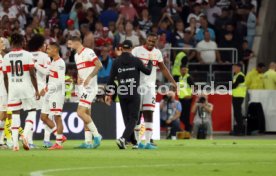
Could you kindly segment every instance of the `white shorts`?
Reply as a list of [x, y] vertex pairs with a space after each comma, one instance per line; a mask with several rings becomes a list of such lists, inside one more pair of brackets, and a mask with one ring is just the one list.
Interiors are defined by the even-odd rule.
[[154, 87], [152, 88], [148, 88], [148, 91], [141, 95], [141, 111], [153, 111], [155, 110], [156, 98], [156, 92]]
[[37, 105], [36, 110], [42, 110], [43, 103], [44, 101], [44, 97], [41, 96], [39, 100], [36, 100]]
[[4, 112], [7, 111], [8, 98], [7, 95], [5, 96], [0, 96], [0, 112]]
[[36, 98], [34, 97], [30, 98], [22, 99], [9, 99], [8, 102], [8, 109], [6, 110], [11, 111], [17, 111], [23, 109], [25, 111], [29, 110], [36, 109], [37, 101], [36, 103]]
[[41, 113], [51, 115], [61, 115], [62, 113], [63, 106], [64, 104], [64, 97], [62, 96], [60, 97], [53, 97], [48, 99], [44, 98], [43, 101], [41, 112]]
[[96, 88], [88, 89], [84, 88], [83, 87], [80, 95], [79, 106], [85, 107], [89, 109], [90, 109], [93, 101], [95, 99], [98, 92], [98, 87]]

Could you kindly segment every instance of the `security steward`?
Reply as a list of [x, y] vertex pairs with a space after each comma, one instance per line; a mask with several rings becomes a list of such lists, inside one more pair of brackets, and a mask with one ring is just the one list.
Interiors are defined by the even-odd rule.
[[194, 83], [191, 77], [188, 72], [188, 68], [186, 65], [182, 65], [180, 71], [181, 74], [179, 78], [179, 92], [178, 94], [179, 100], [182, 106], [182, 110], [180, 118], [180, 120], [184, 123], [185, 127], [185, 132], [186, 130], [189, 134], [191, 132], [192, 128], [191, 124], [190, 123], [190, 115], [192, 100], [192, 87], [194, 84]]
[[246, 95], [246, 91], [247, 91], [245, 83], [245, 76], [243, 72], [242, 74], [241, 68], [242, 70], [242, 65], [240, 64], [237, 64], [233, 65], [233, 70], [234, 74], [232, 88], [232, 101], [234, 114], [234, 118], [236, 123], [236, 127], [235, 125], [234, 130], [232, 133], [234, 135], [239, 135], [237, 136], [245, 135], [245, 129], [243, 123], [242, 108], [242, 104]]
[[135, 57], [131, 54], [132, 46], [132, 42], [129, 40], [125, 40], [122, 45], [122, 54], [114, 61], [112, 66], [110, 78], [107, 85], [106, 90], [108, 96], [106, 96], [106, 103], [110, 104], [112, 99], [110, 95], [114, 92], [114, 87], [115, 89], [114, 82], [116, 78], [118, 81], [118, 85], [116, 89], [117, 95], [119, 96], [121, 109], [122, 111], [124, 122], [126, 127], [121, 138], [117, 140], [117, 144], [120, 149], [126, 149], [126, 143], [130, 138], [133, 132], [139, 116], [140, 104], [140, 95], [138, 91], [138, 88], [140, 84], [140, 71], [147, 75], [151, 75], [152, 65], [152, 61], [150, 60], [147, 67], [144, 66], [142, 62], [139, 58]]

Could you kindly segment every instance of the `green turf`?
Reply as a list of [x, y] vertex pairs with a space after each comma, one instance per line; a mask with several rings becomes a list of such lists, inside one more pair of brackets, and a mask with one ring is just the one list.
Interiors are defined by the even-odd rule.
[[[102, 145], [99, 149], [81, 150], [72, 149], [81, 142], [79, 141], [69, 141], [65, 143], [65, 149], [61, 151], [48, 151], [44, 149], [33, 150], [27, 152], [22, 149], [18, 152], [13, 152], [9, 150], [0, 150], [0, 176], [26, 176], [35, 171], [45, 171], [44, 173], [38, 172], [34, 173], [33, 176], [95, 176], [141, 176], [187, 176], [214, 176], [218, 175], [229, 176], [250, 176], [252, 175], [261, 176], [265, 175], [270, 176], [276, 175], [276, 141], [272, 140], [216, 140], [212, 141], [180, 140], [178, 141], [157, 141], [159, 149], [154, 151], [136, 150], [119, 150], [113, 141], [103, 141]], [[41, 144], [37, 140], [36, 144]]]

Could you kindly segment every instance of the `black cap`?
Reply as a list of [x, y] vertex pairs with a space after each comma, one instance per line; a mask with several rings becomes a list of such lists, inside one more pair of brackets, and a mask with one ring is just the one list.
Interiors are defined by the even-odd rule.
[[122, 43], [122, 47], [125, 49], [131, 49], [133, 46], [131, 41], [130, 40], [126, 40]]

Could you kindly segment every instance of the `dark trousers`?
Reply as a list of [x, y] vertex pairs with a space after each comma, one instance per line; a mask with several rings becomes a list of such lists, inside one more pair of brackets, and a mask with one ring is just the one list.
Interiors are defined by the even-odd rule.
[[190, 123], [190, 115], [192, 100], [192, 98], [188, 98], [190, 99], [179, 99], [180, 102], [182, 106], [182, 110], [180, 120], [184, 123], [185, 127], [185, 130], [189, 132], [191, 132], [192, 127]]
[[244, 100], [244, 98], [238, 97], [232, 97], [232, 101], [234, 114], [234, 118], [236, 123], [236, 130], [238, 130], [234, 132], [238, 133], [242, 133], [243, 132], [242, 128], [243, 130], [243, 123], [242, 108], [242, 104]]
[[139, 118], [140, 100], [140, 96], [134, 96], [130, 98], [120, 98], [120, 104], [124, 121], [125, 127], [122, 137], [123, 138], [127, 141], [129, 141], [131, 136], [134, 131], [134, 129]]
[[176, 133], [180, 131], [181, 131], [180, 126], [180, 122], [179, 120], [175, 120], [170, 123], [172, 124], [166, 124], [166, 121], [162, 120], [161, 121], [161, 127], [171, 127], [170, 133], [168, 137], [175, 136], [176, 136]]

